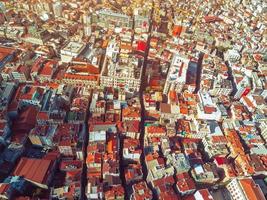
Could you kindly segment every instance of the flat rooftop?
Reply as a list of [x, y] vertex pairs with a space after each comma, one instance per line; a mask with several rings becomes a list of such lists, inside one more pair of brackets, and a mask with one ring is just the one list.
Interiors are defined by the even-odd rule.
[[83, 49], [85, 45], [82, 43], [74, 42], [72, 41], [68, 43], [62, 50], [64, 51], [68, 51], [74, 53], [78, 53]]

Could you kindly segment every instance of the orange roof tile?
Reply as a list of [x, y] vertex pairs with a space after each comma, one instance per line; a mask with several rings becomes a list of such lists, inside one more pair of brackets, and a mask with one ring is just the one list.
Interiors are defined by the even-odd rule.
[[65, 73], [64, 77], [65, 79], [69, 79], [82, 80], [80, 81], [84, 80], [93, 81], [97, 81], [98, 79], [98, 77], [94, 75], [83, 75], [73, 74]]
[[100, 73], [100, 69], [94, 66], [95, 65], [88, 64], [86, 65], [78, 65], [70, 66], [70, 69], [74, 70], [78, 73], [85, 73], [94, 74], [98, 74]]
[[14, 52], [14, 49], [6, 47], [0, 47], [0, 61], [4, 58], [10, 54]]
[[257, 186], [253, 180], [253, 179], [248, 178], [244, 178], [239, 181], [242, 187], [244, 192], [249, 199], [252, 200], [264, 200], [265, 198], [259, 186]]
[[147, 129], [147, 133], [150, 134], [157, 133], [155, 134], [160, 133], [161, 133], [165, 134], [166, 132], [166, 128], [165, 127], [157, 126], [148, 126]]
[[148, 187], [146, 183], [146, 182], [143, 181], [139, 183], [133, 185], [134, 192], [133, 195], [135, 200], [141, 200], [148, 199], [152, 199], [153, 195], [152, 197], [152, 193], [151, 191]]
[[39, 74], [41, 76], [50, 76], [52, 75], [54, 66], [57, 62], [53, 61], [48, 61], [41, 70]]

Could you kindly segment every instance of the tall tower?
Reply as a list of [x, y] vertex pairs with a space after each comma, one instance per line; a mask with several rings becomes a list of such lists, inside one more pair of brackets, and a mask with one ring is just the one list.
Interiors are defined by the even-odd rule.
[[84, 30], [84, 35], [89, 36], [91, 35], [91, 24], [92, 22], [91, 15], [85, 14], [83, 16]]
[[61, 17], [62, 15], [62, 3], [59, 1], [58, 1], [54, 3], [53, 6], [53, 12], [55, 17]]

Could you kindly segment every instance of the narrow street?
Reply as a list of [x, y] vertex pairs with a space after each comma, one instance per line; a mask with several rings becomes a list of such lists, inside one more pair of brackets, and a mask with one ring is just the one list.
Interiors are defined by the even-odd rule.
[[232, 85], [233, 90], [230, 95], [232, 97], [232, 99], [237, 91], [236, 85], [234, 81], [234, 77], [232, 73], [232, 68], [231, 68], [229, 63], [226, 59], [225, 61], [224, 54], [224, 52], [220, 52], [218, 56], [223, 60], [228, 69], [227, 74], [228, 72], [228, 80], [230, 80]]
[[87, 167], [86, 163], [87, 153], [87, 149], [89, 138], [89, 132], [88, 121], [90, 113], [89, 111], [89, 107], [91, 102], [92, 94], [91, 94], [89, 98], [89, 102], [86, 115], [85, 120], [83, 124], [82, 130], [83, 142], [82, 150], [83, 152], [83, 165], [81, 179], [81, 187], [80, 196], [80, 200], [86, 200], [87, 198], [86, 194], [87, 180]]
[[228, 0], [209, 1], [141, 0], [98, 0], [94, 1], [78, 0], [67, 1], [61, 0], [0, 0], [0, 199], [95, 200], [226, 200], [234, 199], [255, 200], [267, 200], [267, 19], [267, 0]]
[[[139, 93], [140, 102], [141, 106], [141, 113], [140, 132], [140, 143], [142, 151], [141, 158], [140, 162], [141, 162], [143, 174], [143, 179], [145, 182], [148, 174], [148, 170], [145, 161], [144, 143], [145, 139], [145, 125], [144, 127], [145, 121], [145, 110], [143, 98], [143, 94], [145, 90], [147, 82], [146, 71], [147, 66], [148, 62], [148, 57], [149, 53], [151, 36], [152, 32], [153, 21], [154, 5], [151, 11], [150, 20], [149, 30], [149, 34], [147, 42], [146, 50], [144, 53], [144, 59], [142, 75], [140, 88]], [[148, 185], [148, 186], [153, 193], [153, 199], [156, 199], [156, 195], [153, 191], [153, 188]]]
[[86, 194], [85, 196], [86, 191], [85, 188], [86, 190], [87, 180], [87, 167], [86, 163], [87, 151], [86, 151], [88, 143], [88, 126], [86, 122], [84, 122], [83, 127], [82, 133], [83, 135], [84, 140], [83, 143], [83, 149], [82, 147], [83, 153], [83, 165], [81, 179], [81, 189], [80, 200], [82, 200], [86, 199]]
[[200, 89], [201, 78], [202, 70], [202, 64], [204, 56], [204, 53], [200, 52], [200, 53], [197, 65], [197, 74], [196, 83], [196, 87], [194, 93], [197, 94]]
[[[146, 181], [147, 176], [148, 172], [147, 167], [145, 161], [144, 147], [145, 129], [144, 125], [145, 121], [145, 109], [143, 99], [143, 94], [146, 87], [147, 80], [146, 73], [146, 69], [148, 62], [148, 56], [150, 47], [150, 43], [152, 31], [152, 18], [154, 11], [154, 7], [151, 11], [150, 19], [150, 23], [146, 49], [144, 53], [144, 58], [142, 74], [141, 79], [141, 83], [139, 93], [140, 102], [141, 106], [141, 112], [140, 133], [140, 143], [142, 151], [142, 153], [140, 161], [142, 166], [143, 176], [143, 180]], [[87, 176], [87, 164], [86, 166], [87, 149], [89, 136], [88, 127], [88, 122], [87, 124], [90, 114], [88, 110], [85, 121], [83, 124], [83, 129], [81, 134], [83, 134], [83, 168], [81, 180], [81, 189], [80, 200], [84, 200], [88, 198], [86, 196]], [[120, 151], [120, 176], [125, 189], [127, 189], [125, 183], [126, 185], [126, 182], [124, 176], [124, 172], [122, 160], [122, 151]], [[153, 188], [148, 185], [150, 189], [153, 193], [153, 199], [156, 199], [156, 195], [153, 191]], [[120, 140], [120, 148], [122, 148], [122, 137]], [[130, 198], [127, 194], [124, 199], [128, 199]]]
[[228, 78], [231, 82], [233, 90], [231, 94], [230, 95], [231, 97], [235, 97], [234, 96], [237, 91], [236, 85], [234, 81], [234, 78], [232, 72], [232, 68], [230, 67], [228, 62], [226, 60], [225, 63], [228, 69]]

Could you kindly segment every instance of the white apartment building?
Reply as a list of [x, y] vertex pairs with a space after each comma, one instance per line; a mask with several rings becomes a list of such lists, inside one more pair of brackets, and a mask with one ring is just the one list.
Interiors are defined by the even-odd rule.
[[163, 92], [164, 94], [168, 94], [169, 90], [174, 90], [178, 92], [179, 92], [183, 89], [182, 88], [186, 81], [186, 75], [188, 67], [189, 62], [190, 60], [182, 57], [177, 54], [176, 53], [173, 57], [171, 65], [169, 69]]
[[108, 9], [102, 9], [98, 11], [97, 11], [95, 16], [93, 16], [93, 23], [97, 23], [99, 25], [103, 27], [116, 27], [116, 26], [120, 27], [124, 27], [131, 28], [133, 24], [133, 20], [130, 16], [120, 13], [118, 13]]
[[100, 81], [100, 86], [105, 87], [110, 87], [112, 86], [116, 88], [123, 88], [127, 90], [129, 90], [138, 91], [140, 87], [141, 81], [141, 76], [143, 60], [134, 56], [131, 56], [123, 54], [124, 55], [120, 55], [119, 62], [114, 63], [112, 60], [108, 59], [105, 62], [101, 72]]
[[264, 200], [266, 199], [263, 194], [263, 193], [260, 188], [259, 185], [256, 184], [252, 178], [236, 178], [232, 180], [226, 187], [230, 194], [232, 199], [235, 200], [249, 200], [251, 199]]
[[212, 99], [208, 93], [208, 92], [199, 91], [198, 94], [200, 102], [197, 105], [197, 113], [198, 119], [212, 120], [216, 120], [217, 121], [221, 120], [221, 112], [217, 105], [214, 103]]
[[78, 57], [85, 48], [85, 44], [71, 41], [62, 49], [61, 50], [61, 61], [65, 63], [71, 62], [73, 58], [74, 58]]

